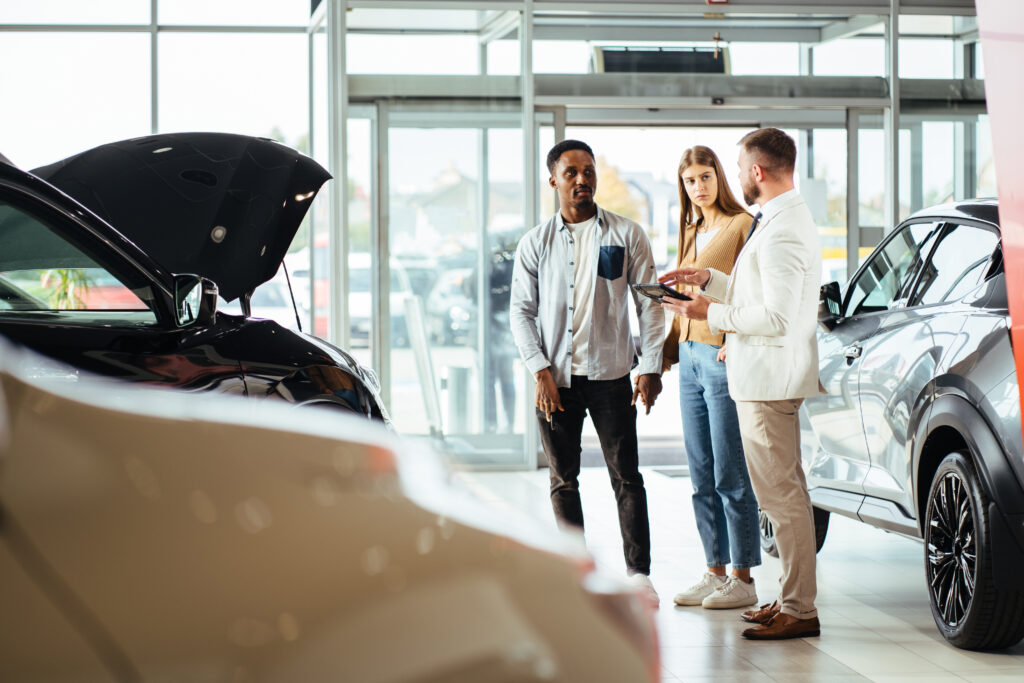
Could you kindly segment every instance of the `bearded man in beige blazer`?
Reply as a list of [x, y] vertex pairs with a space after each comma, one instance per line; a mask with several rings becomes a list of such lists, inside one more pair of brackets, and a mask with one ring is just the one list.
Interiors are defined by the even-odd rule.
[[804, 399], [819, 392], [816, 328], [821, 270], [820, 246], [812, 216], [793, 184], [796, 150], [793, 140], [779, 129], [767, 128], [751, 132], [741, 140], [738, 161], [744, 201], [760, 206], [747, 241], [740, 253], [730, 276], [711, 269], [682, 268], [660, 277], [662, 283], [698, 285], [705, 295], [697, 294], [692, 300], [663, 304], [667, 310], [693, 320], [707, 320], [712, 331], [726, 331], [726, 363], [730, 394], [736, 403], [742, 439], [753, 489], [762, 510], [772, 522], [782, 567], [780, 599], [740, 615], [756, 625], [743, 631], [744, 638], [770, 640], [820, 635], [816, 608], [815, 545], [812, 511], [800, 454], [798, 409]]

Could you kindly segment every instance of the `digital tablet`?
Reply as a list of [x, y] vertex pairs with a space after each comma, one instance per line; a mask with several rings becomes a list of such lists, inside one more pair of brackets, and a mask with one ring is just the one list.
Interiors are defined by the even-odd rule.
[[665, 285], [660, 283], [653, 283], [651, 284], [633, 284], [632, 287], [636, 292], [661, 303], [663, 298], [667, 297], [671, 299], [686, 300], [692, 300], [689, 296]]

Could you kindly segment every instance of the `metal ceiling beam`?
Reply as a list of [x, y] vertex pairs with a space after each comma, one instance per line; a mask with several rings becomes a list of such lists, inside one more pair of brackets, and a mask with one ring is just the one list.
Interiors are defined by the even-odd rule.
[[721, 99], [721, 106], [748, 105], [762, 101], [764, 106], [790, 106], [793, 101], [830, 100], [850, 106], [853, 101], [869, 107], [888, 97], [886, 79], [875, 77], [748, 76], [712, 74], [604, 74], [580, 76], [544, 75], [536, 77], [537, 96], [547, 105], [560, 98], [567, 103], [572, 102], [597, 104], [630, 101], [649, 102], [652, 107], [674, 102], [710, 105]]
[[635, 25], [631, 26], [599, 25], [549, 25], [539, 22], [535, 25], [535, 40], [620, 41], [667, 43], [692, 42], [712, 42], [716, 33], [720, 34], [721, 40], [736, 42], [771, 42], [816, 43], [820, 41], [821, 31], [815, 27], [780, 26], [767, 28], [749, 27], [736, 27], [723, 20], [712, 20], [697, 26]]
[[[772, 76], [739, 76], [708, 74], [606, 74], [575, 75], [535, 74], [534, 79], [537, 106], [565, 105], [602, 108], [613, 107], [778, 107], [813, 106], [817, 107], [884, 106], [888, 104], [889, 92], [887, 80], [879, 77]], [[494, 76], [348, 75], [349, 93], [353, 100], [393, 99], [397, 101], [423, 99], [518, 100], [523, 96], [519, 76]], [[900, 79], [901, 101], [918, 112], [932, 110], [981, 111], [985, 104], [984, 81], [976, 79]]]
[[[725, 15], [738, 14], [846, 16], [866, 14], [887, 14], [889, 7], [889, 0], [782, 0], [730, 0], [729, 4], [709, 6], [704, 2], [692, 0], [681, 2], [677, 0], [646, 0], [642, 2], [624, 2], [620, 0], [537, 0], [533, 3], [534, 13], [555, 12], [569, 12], [580, 13], [581, 18], [592, 12], [633, 15], [656, 14]], [[505, 0], [348, 0], [349, 7], [376, 9], [439, 9], [473, 11], [482, 10], [521, 10], [524, 3]], [[976, 16], [974, 0], [904, 0], [900, 5], [902, 14]]]
[[507, 39], [515, 39], [518, 35], [520, 20], [520, 13], [512, 11], [507, 11], [498, 15], [482, 27], [479, 33], [479, 40], [481, 44], [486, 44], [496, 40]]
[[352, 100], [373, 100], [382, 98], [405, 99], [428, 98], [519, 99], [522, 94], [518, 76], [445, 76], [401, 75], [348, 75], [349, 95]]
[[700, 109], [660, 108], [606, 108], [566, 107], [566, 125], [633, 126], [740, 127], [821, 128], [844, 129], [846, 124], [846, 112], [840, 109], [799, 110], [736, 109], [717, 107], [708, 107]]
[[964, 41], [966, 36], [973, 36], [974, 41], [978, 41], [978, 26], [976, 17], [959, 17], [954, 17], [953, 23], [954, 25], [954, 32], [958, 38]]
[[[889, 9], [889, 0], [853, 0], [849, 2], [836, 0], [732, 0], [727, 4], [710, 6], [703, 2], [679, 2], [675, 0], [647, 0], [643, 2], [623, 2], [619, 0], [539, 0], [534, 3], [535, 11], [611, 12], [636, 15], [661, 13], [670, 14], [715, 14], [720, 15], [743, 14], [795, 15], [799, 16], [818, 15], [847, 16], [865, 14], [886, 14]], [[900, 5], [902, 14], [976, 16], [974, 0], [905, 0]]]
[[861, 15], [832, 23], [822, 28], [820, 32], [820, 36], [817, 42], [822, 43], [847, 38], [858, 34], [868, 29], [884, 23], [884, 18], [877, 15]]

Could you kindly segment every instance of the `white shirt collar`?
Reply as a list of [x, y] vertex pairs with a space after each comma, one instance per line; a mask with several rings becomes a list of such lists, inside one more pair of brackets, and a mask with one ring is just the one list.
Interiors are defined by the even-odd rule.
[[765, 222], [779, 212], [783, 208], [787, 201], [795, 196], [799, 196], [799, 192], [794, 188], [775, 197], [759, 207], [762, 216], [761, 223]]

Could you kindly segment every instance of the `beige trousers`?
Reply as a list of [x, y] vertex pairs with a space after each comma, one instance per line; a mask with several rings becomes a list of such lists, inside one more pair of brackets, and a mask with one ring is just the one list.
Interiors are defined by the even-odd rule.
[[789, 399], [772, 401], [736, 401], [736, 405], [744, 450], [753, 490], [760, 506], [773, 524], [776, 544], [782, 566], [780, 603], [782, 612], [801, 619], [816, 617], [816, 551], [812, 508], [801, 463], [798, 409], [803, 399]]

